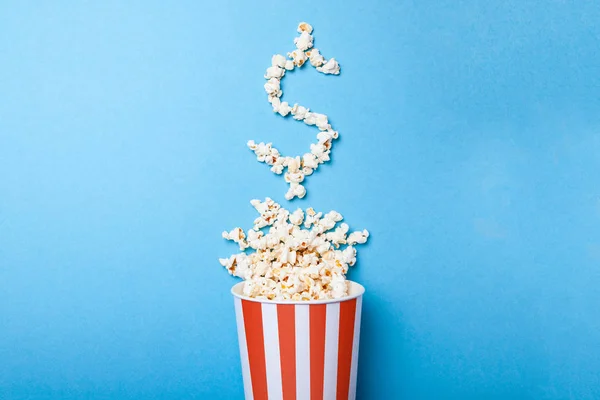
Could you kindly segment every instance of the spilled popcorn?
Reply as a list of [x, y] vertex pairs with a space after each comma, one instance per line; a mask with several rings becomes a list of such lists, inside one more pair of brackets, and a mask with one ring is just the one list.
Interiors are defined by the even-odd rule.
[[302, 121], [306, 124], [316, 126], [320, 131], [317, 137], [317, 143], [312, 144], [309, 152], [300, 157], [283, 156], [271, 143], [257, 143], [251, 139], [246, 145], [257, 155], [257, 160], [271, 166], [271, 171], [279, 175], [284, 174], [284, 179], [290, 186], [284, 198], [291, 200], [296, 197], [303, 198], [306, 194], [306, 190], [302, 183], [306, 177], [310, 175], [317, 169], [319, 165], [329, 160], [333, 140], [338, 138], [338, 132], [333, 130], [326, 115], [313, 112], [307, 108], [297, 104], [291, 105], [287, 102], [281, 100], [282, 92], [280, 83], [286, 72], [302, 66], [308, 61], [318, 71], [325, 74], [339, 75], [340, 67], [337, 61], [333, 58], [326, 60], [319, 50], [313, 47], [312, 26], [305, 22], [301, 22], [298, 27], [299, 36], [294, 39], [296, 49], [288, 54], [288, 58], [282, 55], [274, 55], [270, 66], [266, 71], [265, 78], [267, 82], [264, 87], [274, 112], [284, 117], [291, 115], [295, 120]]
[[[356, 263], [356, 252], [355, 245], [365, 243], [370, 235], [367, 230], [349, 233], [349, 226], [341, 222], [344, 217], [335, 211], [324, 214], [309, 208], [304, 211], [299, 208], [291, 213], [269, 198], [264, 201], [252, 200], [251, 205], [261, 214], [254, 222], [253, 228], [245, 232], [239, 227], [222, 234], [223, 238], [235, 242], [243, 252], [218, 260], [230, 273], [245, 280], [243, 291], [244, 295], [256, 298], [274, 300], [311, 300], [336, 299], [348, 295], [348, 283], [345, 276], [349, 267]], [[255, 250], [248, 253], [248, 249]]]

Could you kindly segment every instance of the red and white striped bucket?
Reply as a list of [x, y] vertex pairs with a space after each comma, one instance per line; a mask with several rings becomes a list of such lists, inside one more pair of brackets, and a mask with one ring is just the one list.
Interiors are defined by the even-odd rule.
[[354, 282], [350, 282], [349, 296], [341, 299], [313, 301], [287, 301], [283, 302], [253, 299], [242, 295], [243, 281], [232, 287], [235, 303], [245, 396], [245, 400], [340, 400], [355, 399], [356, 389], [362, 296], [365, 287]]

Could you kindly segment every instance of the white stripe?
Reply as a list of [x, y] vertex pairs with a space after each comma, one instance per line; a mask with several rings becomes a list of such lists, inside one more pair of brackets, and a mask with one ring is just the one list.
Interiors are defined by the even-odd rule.
[[266, 370], [268, 397], [270, 399], [283, 399], [282, 385], [281, 366], [278, 326], [277, 304], [262, 303], [263, 332], [264, 336], [265, 356]]
[[239, 343], [244, 387], [245, 399], [248, 400], [253, 400], [252, 386], [251, 382], [249, 362], [244, 324], [244, 321], [241, 300], [242, 299], [236, 298], [234, 300]]
[[362, 305], [362, 296], [358, 296], [356, 303], [355, 323], [353, 339], [352, 355], [352, 359], [350, 377], [349, 400], [354, 400], [356, 397], [357, 373], [359, 350], [360, 329]]
[[339, 324], [340, 310], [340, 303], [332, 303], [327, 305], [326, 314], [325, 350], [324, 371], [324, 384], [323, 399], [336, 399], [338, 359]]
[[310, 372], [309, 321], [309, 305], [295, 305], [295, 319], [296, 341], [296, 378], [297, 400], [310, 400]]

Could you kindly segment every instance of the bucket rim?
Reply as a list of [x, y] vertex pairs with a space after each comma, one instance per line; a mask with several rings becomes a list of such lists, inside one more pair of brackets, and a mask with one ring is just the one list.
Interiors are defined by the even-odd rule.
[[273, 300], [253, 298], [242, 294], [242, 292], [244, 281], [236, 283], [231, 289], [231, 294], [236, 298], [243, 300], [260, 303], [271, 304], [294, 305], [328, 304], [335, 303], [339, 303], [358, 298], [362, 296], [365, 292], [365, 287], [356, 282], [348, 280], [347, 281], [350, 285], [349, 295], [344, 297], [335, 299], [313, 300]]

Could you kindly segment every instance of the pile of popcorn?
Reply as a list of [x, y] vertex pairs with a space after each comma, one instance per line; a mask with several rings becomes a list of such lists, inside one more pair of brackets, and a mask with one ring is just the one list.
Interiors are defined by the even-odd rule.
[[317, 169], [319, 165], [329, 160], [333, 140], [338, 138], [338, 132], [333, 130], [326, 115], [314, 112], [303, 106], [296, 104], [292, 106], [286, 102], [281, 100], [282, 92], [280, 83], [286, 72], [298, 67], [302, 67], [307, 61], [321, 73], [339, 75], [340, 67], [337, 61], [333, 58], [326, 60], [317, 48], [313, 48], [312, 26], [302, 21], [297, 28], [300, 36], [294, 39], [296, 49], [288, 54], [289, 59], [282, 55], [273, 55], [272, 64], [267, 70], [264, 78], [268, 80], [264, 87], [274, 111], [284, 117], [291, 114], [294, 119], [318, 128], [317, 143], [311, 144], [310, 151], [302, 156], [291, 157], [282, 155], [271, 143], [257, 143], [251, 139], [246, 145], [257, 155], [257, 160], [271, 166], [271, 171], [279, 175], [284, 174], [285, 181], [290, 185], [285, 197], [288, 201], [296, 197], [302, 198], [306, 195], [306, 190], [302, 183], [305, 177], [310, 175]]
[[[348, 295], [348, 283], [345, 276], [349, 267], [356, 263], [356, 250], [353, 245], [366, 243], [369, 234], [367, 230], [359, 231], [348, 234], [349, 228], [347, 224], [341, 222], [343, 218], [338, 212], [334, 211], [324, 214], [308, 207], [305, 212], [300, 208], [291, 213], [269, 198], [264, 201], [252, 200], [251, 205], [261, 214], [254, 222], [253, 228], [245, 232], [239, 227], [227, 232], [223, 232], [223, 238], [237, 243], [242, 252], [218, 261], [232, 274], [245, 280], [243, 291], [244, 295], [256, 298], [275, 300], [309, 300], [336, 299]], [[248, 254], [247, 249], [254, 249]]]
[[[346, 275], [348, 268], [356, 263], [356, 245], [365, 243], [370, 235], [366, 230], [349, 233], [349, 226], [342, 222], [342, 216], [335, 211], [324, 214], [311, 208], [289, 212], [267, 197], [265, 201], [254, 200], [250, 202], [260, 215], [254, 222], [254, 227], [246, 232], [239, 227], [223, 233], [223, 237], [238, 244], [241, 252], [218, 261], [232, 274], [244, 280], [243, 295], [261, 299], [302, 301], [311, 300], [338, 299], [348, 295], [349, 287]], [[321, 73], [339, 75], [341, 68], [334, 58], [326, 60], [319, 50], [313, 47], [312, 26], [302, 21], [298, 27], [299, 36], [293, 40], [297, 49], [285, 55], [274, 55], [265, 75], [267, 82], [264, 87], [274, 112], [284, 117], [291, 115], [293, 119], [318, 128], [317, 143], [311, 144], [310, 152], [297, 157], [284, 156], [270, 143], [258, 143], [252, 140], [246, 144], [255, 153], [257, 160], [270, 166], [272, 172], [283, 176], [290, 187], [285, 196], [286, 200], [305, 197], [306, 189], [302, 184], [306, 176], [311, 175], [320, 165], [329, 160], [333, 141], [339, 137], [338, 132], [333, 130], [326, 115], [314, 112], [303, 106], [282, 101], [281, 80], [287, 72], [309, 63]]]

